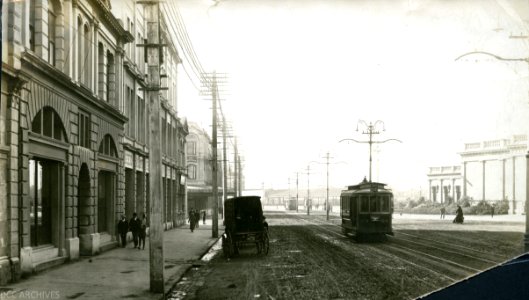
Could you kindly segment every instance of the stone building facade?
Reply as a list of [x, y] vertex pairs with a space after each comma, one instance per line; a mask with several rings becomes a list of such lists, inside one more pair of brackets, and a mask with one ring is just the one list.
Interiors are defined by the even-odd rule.
[[466, 143], [464, 150], [460, 153], [462, 160], [462, 172], [463, 180], [467, 183], [463, 187], [463, 195], [467, 196], [475, 200], [485, 200], [489, 201], [508, 200], [511, 213], [520, 213], [524, 212], [526, 193], [526, 180], [527, 164], [525, 155], [527, 154], [527, 135], [515, 135], [507, 139], [502, 139], [471, 143]]
[[[138, 54], [131, 54], [136, 44], [142, 44], [145, 32], [144, 23], [137, 31], [127, 27], [124, 21], [126, 13], [106, 0], [22, 0], [5, 2], [2, 6], [2, 60], [0, 117], [0, 285], [18, 280], [22, 274], [30, 274], [67, 261], [78, 259], [80, 255], [93, 255], [116, 246], [116, 224], [121, 214], [128, 214], [133, 211], [148, 213], [148, 149], [146, 145], [146, 133], [148, 122], [148, 107], [144, 100], [144, 85], [145, 69]], [[184, 221], [177, 218], [177, 208], [185, 207], [185, 186], [180, 176], [185, 165], [185, 138], [188, 126], [176, 114], [176, 85], [172, 82], [172, 87], [163, 96], [164, 176], [167, 188], [164, 198], [167, 229]], [[176, 79], [176, 66], [181, 62], [175, 49], [165, 49], [165, 64], [168, 77]], [[136, 24], [142, 24], [141, 9], [133, 0], [114, 1], [124, 5], [130, 2], [137, 14]], [[125, 15], [114, 14], [115, 10]]]
[[[187, 178], [188, 209], [204, 210], [209, 211], [213, 207], [212, 198], [212, 153], [211, 140], [208, 133], [197, 124], [190, 121], [189, 126], [189, 134], [186, 138]], [[233, 197], [235, 194], [234, 188], [235, 184], [235, 170], [231, 163], [230, 155], [227, 155], [227, 160], [226, 167], [227, 171], [226, 188], [226, 197]], [[223, 207], [222, 202], [223, 194], [223, 168], [224, 164], [220, 162], [223, 156], [219, 153], [218, 170], [219, 211], [222, 212]], [[218, 150], [221, 154], [224, 147], [219, 147]], [[228, 153], [230, 147], [226, 147]]]
[[527, 162], [526, 158], [527, 148], [527, 135], [515, 135], [510, 138], [469, 143], [464, 143], [464, 150], [459, 153], [461, 157], [461, 165], [453, 166], [431, 167], [427, 175], [429, 180], [429, 199], [435, 202], [446, 203], [466, 197], [473, 203], [483, 200], [491, 202], [496, 202], [502, 200], [508, 200], [511, 213], [523, 213], [525, 208]]
[[[188, 198], [188, 209], [206, 210], [212, 206], [208, 204], [208, 199], [212, 197], [212, 164], [211, 166], [212, 155], [211, 140], [208, 133], [195, 123], [191, 122], [189, 124], [189, 134], [186, 139], [187, 176]], [[220, 175], [218, 178], [222, 178]]]

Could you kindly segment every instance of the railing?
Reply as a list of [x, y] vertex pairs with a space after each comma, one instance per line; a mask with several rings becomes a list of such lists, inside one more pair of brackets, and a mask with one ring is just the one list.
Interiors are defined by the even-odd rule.
[[460, 166], [442, 166], [440, 167], [430, 167], [429, 170], [429, 174], [444, 174], [451, 173], [460, 172], [461, 168]]
[[500, 147], [501, 144], [501, 140], [492, 140], [490, 141], [484, 141], [483, 144], [483, 148], [489, 148], [496, 147]]

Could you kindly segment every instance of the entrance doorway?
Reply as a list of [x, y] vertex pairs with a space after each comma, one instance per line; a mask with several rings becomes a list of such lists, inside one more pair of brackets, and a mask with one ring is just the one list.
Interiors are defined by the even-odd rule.
[[115, 192], [115, 175], [113, 172], [105, 171], [100, 171], [98, 174], [98, 192], [97, 213], [98, 211], [97, 220], [97, 231], [100, 233], [106, 232], [112, 234], [113, 232], [113, 217], [113, 212]]
[[32, 246], [39, 246], [49, 244], [56, 244], [58, 239], [58, 218], [61, 193], [61, 184], [60, 163], [56, 161], [46, 160], [38, 158], [33, 158], [29, 160], [29, 189], [30, 211], [30, 237]]
[[78, 189], [78, 235], [94, 233], [93, 232], [91, 227], [92, 223], [92, 218], [90, 200], [90, 177], [88, 168], [86, 164], [82, 164], [81, 169], [79, 174]]

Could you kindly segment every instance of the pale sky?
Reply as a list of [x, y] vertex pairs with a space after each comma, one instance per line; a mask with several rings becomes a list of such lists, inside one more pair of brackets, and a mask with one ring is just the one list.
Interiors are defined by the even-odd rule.
[[[294, 183], [296, 172], [300, 172], [300, 188], [306, 188], [306, 168], [310, 161], [324, 162], [324, 154], [329, 151], [335, 162], [346, 162], [330, 166], [330, 186], [341, 187], [359, 182], [369, 172], [367, 144], [339, 143], [341, 139], [367, 140], [368, 136], [356, 131], [358, 120], [385, 122], [386, 131], [375, 136], [375, 140], [400, 139], [403, 143], [388, 142], [373, 151], [373, 179], [387, 183], [396, 190], [427, 188], [427, 167], [459, 164], [463, 143], [508, 137], [513, 134], [527, 134], [529, 130], [528, 64], [524, 62], [503, 62], [484, 55], [471, 55], [455, 62], [456, 57], [471, 51], [484, 51], [508, 58], [529, 58], [529, 39], [510, 38], [511, 35], [528, 35], [529, 4], [525, 1], [475, 0], [459, 1], [423, 0], [353, 1], [277, 0], [271, 1], [241, 0], [212, 1], [182, 0], [177, 3], [195, 51], [205, 70], [228, 74], [227, 94], [222, 95], [225, 113], [232, 122], [245, 162], [246, 188], [287, 188], [289, 176]], [[202, 125], [210, 133], [211, 103], [205, 100], [191, 84], [184, 70], [180, 67], [179, 115]], [[325, 165], [311, 163], [310, 187], [325, 187]], [[183, 67], [190, 71], [189, 62], [184, 59]]]

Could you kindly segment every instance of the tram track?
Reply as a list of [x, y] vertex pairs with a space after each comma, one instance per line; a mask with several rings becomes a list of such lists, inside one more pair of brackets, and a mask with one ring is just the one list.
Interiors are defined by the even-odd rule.
[[[447, 284], [453, 283], [490, 268], [501, 262], [487, 258], [494, 254], [481, 251], [472, 251], [473, 249], [466, 247], [453, 247], [443, 248], [398, 237], [390, 237], [391, 244], [365, 244], [364, 246], [382, 255], [395, 257], [414, 267], [427, 271], [441, 278], [445, 279]], [[315, 218], [307, 219], [300, 216], [295, 217], [314, 226], [319, 226], [321, 230], [343, 238], [340, 225], [335, 224]], [[425, 239], [424, 240], [445, 246], [451, 246], [450, 243]], [[330, 226], [337, 229], [336, 231], [328, 228]], [[464, 253], [460, 253], [461, 250], [469, 251]], [[411, 234], [403, 234], [405, 235], [412, 236]], [[470, 255], [468, 252], [475, 252]], [[398, 232], [399, 236], [402, 233]]]
[[[383, 256], [387, 259], [396, 259], [410, 266], [421, 270], [432, 275], [432, 279], [439, 280], [439, 278], [443, 278], [446, 286], [468, 276], [469, 272], [462, 273], [460, 272], [456, 272], [455, 276], [450, 276], [443, 272], [435, 271], [437, 270], [430, 268], [437, 263], [431, 259], [428, 266], [421, 265], [411, 259], [417, 258], [413, 255], [408, 255], [409, 259], [403, 257], [403, 254], [411, 254], [406, 250], [399, 250], [399, 246], [391, 246], [384, 251], [379, 247], [387, 247], [382, 244], [378, 244], [375, 246], [368, 244], [356, 244], [356, 246], [376, 253], [381, 256]], [[316, 220], [309, 220], [298, 216], [294, 216], [298, 219], [308, 223], [312, 226], [318, 227], [318, 229], [349, 241], [351, 240], [341, 233], [340, 225], [325, 223], [318, 221], [319, 225], [312, 223]], [[415, 279], [432, 288], [438, 288], [439, 284], [433, 284], [425, 279], [417, 277]], [[322, 226], [322, 225], [331, 226], [335, 228], [339, 228], [339, 231], [332, 230]], [[396, 251], [386, 251], [389, 249], [398, 250]], [[349, 251], [354, 251], [354, 249], [349, 249]], [[452, 269], [449, 273], [454, 273]], [[438, 266], [441, 268], [444, 266], [440, 265]], [[401, 253], [399, 255], [394, 252]]]
[[[498, 264], [507, 261], [510, 257], [500, 254], [483, 251], [468, 247], [452, 243], [441, 241], [435, 240], [430, 238], [426, 238], [420, 235], [407, 233], [402, 231], [398, 231], [398, 235], [404, 235], [415, 239], [419, 239], [430, 242], [442, 245], [449, 246], [449, 248], [465, 251], [468, 253], [475, 253], [481, 256], [484, 256], [488, 258], [481, 258], [479, 259]], [[393, 226], [395, 229], [399, 227]], [[491, 257], [496, 259], [488, 259]], [[502, 260], [498, 260], [499, 257]]]

